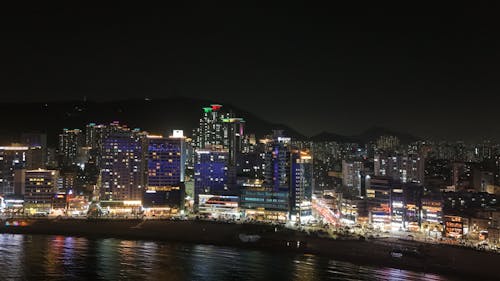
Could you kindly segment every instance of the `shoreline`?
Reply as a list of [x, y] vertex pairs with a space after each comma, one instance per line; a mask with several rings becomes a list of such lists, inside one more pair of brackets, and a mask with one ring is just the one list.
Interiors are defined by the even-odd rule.
[[[28, 226], [10, 226], [0, 225], [0, 233], [11, 234], [31, 234], [72, 236], [94, 238], [113, 238], [131, 240], [149, 240], [180, 243], [203, 244], [269, 251], [284, 251], [297, 254], [311, 254], [348, 262], [358, 265], [363, 265], [381, 267], [388, 267], [427, 273], [441, 274], [452, 277], [467, 278], [480, 278], [490, 280], [498, 278], [498, 266], [500, 262], [500, 254], [478, 251], [446, 245], [436, 245], [410, 241], [402, 241], [396, 244], [379, 240], [338, 240], [313, 237], [301, 232], [283, 228], [275, 229], [275, 226], [260, 224], [233, 224], [221, 222], [201, 221], [131, 220], [82, 220], [74, 219], [44, 220], [31, 220]], [[394, 246], [416, 248], [423, 253], [423, 257], [407, 256], [400, 258], [391, 257], [390, 253]], [[255, 242], [243, 242], [239, 239], [238, 234], [247, 234], [258, 235], [262, 238]], [[482, 264], [481, 268], [477, 268], [470, 265], [471, 260], [476, 264]], [[297, 241], [301, 242], [299, 247], [295, 246]]]

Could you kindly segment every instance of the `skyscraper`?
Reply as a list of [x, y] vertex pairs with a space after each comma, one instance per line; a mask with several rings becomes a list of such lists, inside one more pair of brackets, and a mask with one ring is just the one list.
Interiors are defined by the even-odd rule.
[[174, 134], [168, 138], [160, 136], [155, 136], [149, 135], [146, 140], [147, 146], [147, 175], [146, 181], [147, 185], [143, 202], [145, 207], [174, 207], [178, 209], [182, 206], [184, 194], [184, 188], [185, 166], [186, 158], [184, 137], [181, 132], [176, 130]]
[[212, 149], [200, 149], [196, 150], [196, 157], [194, 178], [195, 182], [195, 203], [196, 205], [199, 201], [198, 195], [203, 194], [222, 195], [227, 194], [231, 194], [235, 192], [228, 183], [228, 162], [229, 154], [227, 150], [214, 148]]
[[229, 163], [231, 166], [235, 166], [238, 158], [242, 150], [242, 144], [244, 132], [244, 127], [245, 121], [241, 118], [223, 118], [222, 121], [224, 125], [223, 132], [224, 130], [223, 147], [227, 149], [229, 153]]
[[270, 186], [274, 191], [283, 190], [289, 190], [290, 180], [290, 144], [291, 138], [283, 137], [281, 132], [276, 131], [274, 134], [273, 139], [268, 141], [266, 145], [265, 160], [265, 174], [264, 185]]
[[395, 136], [391, 136], [386, 135], [382, 136], [381, 136], [377, 139], [376, 144], [378, 150], [387, 151], [392, 151], [398, 147], [400, 143], [400, 139]]
[[142, 133], [137, 130], [124, 129], [112, 132], [104, 139], [101, 153], [102, 161], [100, 171], [101, 181], [100, 200], [141, 200], [144, 191], [143, 172]]
[[415, 154], [407, 155], [397, 155], [387, 156], [383, 154], [376, 154], [374, 158], [374, 172], [376, 176], [388, 176], [400, 181], [404, 183], [411, 182], [424, 183], [424, 171], [425, 159], [420, 156]]
[[219, 110], [223, 107], [217, 104], [213, 104], [209, 107], [203, 107], [203, 115], [199, 122], [199, 127], [193, 131], [193, 146], [197, 149], [202, 149], [207, 146], [216, 145], [223, 145], [223, 141], [224, 135], [222, 118], [227, 117]]
[[[286, 138], [281, 138], [281, 133], [277, 131], [275, 135], [261, 140], [255, 146], [254, 152], [244, 154], [241, 160], [248, 161], [249, 166], [241, 164], [241, 168], [248, 170], [242, 170], [243, 174], [248, 173], [253, 176], [241, 182], [240, 195], [241, 208], [246, 218], [254, 220], [275, 221], [285, 222], [289, 220], [290, 214], [290, 194], [288, 186], [289, 181], [288, 179], [289, 171], [287, 164], [287, 160], [289, 156], [288, 147], [290, 143], [290, 139]], [[249, 158], [252, 154], [253, 160]]]
[[203, 115], [199, 122], [199, 127], [193, 131], [193, 147], [196, 149], [203, 149], [209, 146], [221, 146], [229, 151], [229, 164], [234, 166], [237, 158], [242, 149], [242, 143], [244, 135], [244, 127], [245, 121], [241, 118], [236, 118], [232, 112], [226, 113], [222, 111], [222, 105], [217, 104], [213, 104], [209, 107], [203, 107]]
[[[244, 119], [235, 117], [233, 113], [226, 113], [222, 111], [222, 105], [217, 104], [213, 104], [209, 107], [203, 107], [203, 115], [200, 120], [199, 127], [194, 130], [192, 144], [195, 151], [193, 158], [195, 177], [199, 182], [195, 182], [195, 193], [206, 194], [204, 190], [216, 190], [217, 192], [234, 193], [237, 186], [236, 179], [238, 159], [241, 152], [244, 130]], [[222, 165], [222, 160], [225, 161], [223, 177], [220, 176], [218, 171], [210, 171], [218, 175], [214, 178], [223, 179], [224, 183], [208, 180], [204, 178], [208, 171], [204, 168], [213, 165]], [[218, 158], [215, 160], [208, 160], [207, 155], [213, 154], [210, 159]], [[198, 198], [195, 198], [195, 202], [198, 202]]]
[[99, 149], [102, 144], [103, 139], [107, 130], [107, 126], [100, 124], [101, 125], [97, 125], [94, 123], [90, 123], [86, 125], [85, 140], [85, 146], [90, 147], [93, 149]]
[[361, 185], [364, 178], [362, 175], [364, 168], [363, 162], [355, 160], [350, 161], [346, 160], [342, 160], [342, 181], [344, 186], [356, 189], [359, 191], [361, 190]]
[[[265, 170], [263, 183], [259, 183], [260, 192], [255, 190], [252, 186], [244, 187], [242, 201], [242, 206], [258, 206], [251, 202], [253, 200], [259, 200], [268, 207], [275, 206], [270, 211], [273, 216], [279, 217], [275, 211], [286, 211], [289, 218], [300, 223], [306, 222], [311, 217], [313, 178], [312, 158], [308, 152], [299, 150], [292, 147], [290, 138], [283, 136], [281, 131], [275, 131], [271, 139], [265, 139], [264, 164]], [[274, 204], [265, 203], [274, 198], [281, 198], [282, 194], [286, 194], [287, 201], [279, 204]], [[268, 214], [261, 214], [265, 217]]]
[[16, 169], [25, 169], [27, 165], [29, 158], [28, 154], [30, 153], [29, 147], [25, 146], [11, 145], [13, 146], [0, 146], [0, 194], [14, 194], [14, 177]]
[[65, 128], [59, 136], [59, 154], [61, 158], [61, 162], [63, 166], [69, 166], [77, 164], [79, 150], [83, 143], [83, 136], [81, 130], [77, 129], [70, 130]]
[[312, 218], [312, 212], [313, 166], [312, 158], [308, 152], [303, 151], [293, 150], [290, 157], [291, 163], [290, 165], [291, 169], [290, 192], [291, 219], [300, 223], [304, 223]]

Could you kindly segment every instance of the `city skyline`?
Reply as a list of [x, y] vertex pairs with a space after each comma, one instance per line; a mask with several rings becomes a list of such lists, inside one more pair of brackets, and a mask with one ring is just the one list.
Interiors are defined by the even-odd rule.
[[217, 2], [190, 3], [176, 2], [165, 8], [137, 4], [90, 7], [31, 5], [4, 7], [0, 22], [2, 33], [0, 75], [0, 253], [0, 279], [45, 280], [171, 280], [329, 280], [414, 280], [497, 279], [500, 260], [500, 129], [496, 126], [500, 101], [498, 15], [497, 4], [401, 3], [384, 8], [383, 4], [309, 8], [304, 4], [227, 6]]
[[[0, 147], [0, 216], [5, 217], [5, 225], [0, 225], [0, 233], [28, 233], [37, 229], [72, 235], [84, 218], [96, 224], [79, 231], [77, 235], [99, 233], [107, 236], [128, 233], [137, 237], [181, 239], [174, 229], [186, 226], [190, 234], [186, 241], [227, 241], [236, 245], [260, 245], [264, 249], [277, 247], [301, 252], [314, 249], [314, 242], [330, 247], [345, 240], [357, 240], [355, 252], [366, 251], [363, 256], [371, 255], [369, 243], [379, 243], [379, 238], [390, 239], [378, 257], [386, 257], [392, 262], [403, 257], [397, 268], [407, 265], [408, 257], [416, 258], [427, 265], [431, 253], [423, 247], [426, 243], [445, 244], [496, 252], [499, 239], [500, 145], [493, 143], [466, 145], [462, 143], [417, 141], [408, 143], [394, 135], [383, 135], [368, 143], [306, 141], [288, 136], [283, 130], [273, 130], [263, 137], [258, 137], [246, 127], [249, 121], [223, 105], [211, 103], [199, 107], [195, 112], [199, 119], [190, 139], [181, 129], [174, 129], [168, 136], [146, 131], [115, 121], [106, 124], [88, 123], [80, 129], [59, 128], [59, 146], [51, 147], [46, 134], [26, 133], [21, 138], [22, 142]], [[439, 246], [431, 255], [441, 253], [445, 261], [452, 256], [442, 252], [446, 246]], [[245, 234], [240, 227], [260, 229], [259, 234]], [[76, 226], [70, 232], [66, 232], [59, 224]], [[432, 258], [431, 266], [439, 266], [439, 259]], [[84, 105], [75, 107], [77, 112], [87, 111]], [[352, 256], [352, 251], [342, 253], [340, 258]], [[484, 262], [495, 262], [484, 255]], [[212, 238], [206, 238], [209, 232], [216, 235]], [[326, 249], [317, 253], [328, 253], [332, 250]], [[474, 272], [485, 269], [479, 266]]]

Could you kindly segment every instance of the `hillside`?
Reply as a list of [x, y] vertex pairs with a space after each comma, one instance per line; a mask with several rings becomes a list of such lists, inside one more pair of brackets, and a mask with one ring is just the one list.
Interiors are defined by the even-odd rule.
[[[85, 125], [91, 122], [106, 124], [116, 120], [133, 128], [139, 128], [154, 133], [167, 133], [174, 129], [183, 129], [188, 137], [197, 125], [202, 114], [202, 107], [215, 103], [213, 101], [185, 98], [171, 98], [169, 99], [154, 99], [150, 100], [140, 99], [107, 102], [75, 101], [40, 103], [0, 103], [0, 145], [15, 141], [21, 133], [34, 132], [46, 133], [48, 137], [48, 143], [52, 146], [56, 145], [58, 135], [63, 128], [77, 128], [84, 129]], [[246, 132], [255, 133], [257, 137], [261, 137], [272, 132], [273, 129], [284, 130], [285, 134], [295, 139], [319, 141], [355, 142], [364, 143], [375, 140], [382, 135], [393, 135], [399, 137], [402, 143], [409, 143], [419, 139], [409, 134], [392, 131], [379, 127], [369, 129], [360, 134], [351, 136], [345, 136], [328, 132], [324, 132], [311, 137], [307, 137], [285, 125], [269, 122], [251, 113], [228, 104], [223, 104], [224, 110], [233, 112], [246, 120]]]
[[[84, 128], [86, 124], [92, 122], [105, 124], [114, 121], [119, 121], [133, 128], [138, 128], [155, 133], [166, 133], [173, 129], [183, 129], [187, 135], [191, 135], [192, 129], [196, 127], [199, 119], [202, 115], [202, 107], [215, 102], [200, 99], [178, 98], [147, 100], [141, 99], [106, 102], [93, 102], [73, 101], [42, 103], [0, 103], [0, 142], [5, 143], [14, 140], [23, 132], [38, 132], [47, 133], [49, 145], [56, 145], [57, 137], [63, 128]], [[246, 131], [255, 134], [259, 137], [269, 133], [274, 129], [283, 129], [288, 136], [301, 139], [306, 137], [287, 126], [266, 121], [253, 114], [226, 104], [223, 110], [235, 112], [239, 117], [243, 117], [246, 121]]]

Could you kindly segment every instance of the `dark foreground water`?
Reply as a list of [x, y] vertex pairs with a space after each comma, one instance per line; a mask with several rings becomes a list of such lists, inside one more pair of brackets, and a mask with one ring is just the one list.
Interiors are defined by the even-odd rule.
[[91, 239], [76, 237], [0, 234], [0, 280], [176, 280], [346, 280], [450, 280], [441, 276], [394, 269], [360, 266], [316, 256], [276, 253], [206, 245], [174, 244], [159, 242], [112, 239]]

